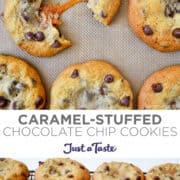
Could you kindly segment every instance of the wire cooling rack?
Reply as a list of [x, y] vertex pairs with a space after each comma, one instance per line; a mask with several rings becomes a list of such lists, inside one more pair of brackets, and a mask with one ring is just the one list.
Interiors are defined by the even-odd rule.
[[34, 180], [34, 177], [35, 171], [30, 171], [30, 175], [28, 179], [29, 180]]
[[[29, 180], [34, 180], [35, 171], [30, 171], [30, 175], [28, 179]], [[93, 173], [94, 172], [90, 172], [91, 176]]]

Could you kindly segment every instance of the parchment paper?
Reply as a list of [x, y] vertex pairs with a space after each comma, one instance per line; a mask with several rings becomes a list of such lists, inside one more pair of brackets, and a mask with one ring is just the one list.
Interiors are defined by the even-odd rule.
[[[174, 64], [180, 64], [180, 52], [170, 53], [162, 53], [152, 49], [136, 37], [128, 25], [127, 12], [128, 0], [122, 0], [122, 4], [120, 9], [114, 20], [110, 26], [106, 27], [93, 19], [91, 11], [86, 7], [86, 3], [79, 4], [73, 7], [63, 14], [61, 18], [63, 22], [61, 29], [66, 38], [72, 41], [73, 45], [72, 47], [51, 58], [38, 58], [30, 55], [18, 48], [6, 32], [3, 22], [0, 22], [0, 53], [19, 57], [27, 61], [38, 69], [46, 88], [48, 97], [49, 97], [51, 85], [61, 71], [70, 64], [82, 62], [88, 60], [92, 60], [96, 59], [105, 60], [116, 66], [131, 84], [135, 97], [136, 97], [139, 90], [144, 81], [150, 74], [159, 69]], [[4, 0], [0, 0], [0, 12], [3, 12], [4, 6]], [[62, 3], [62, 0], [58, 1]]]

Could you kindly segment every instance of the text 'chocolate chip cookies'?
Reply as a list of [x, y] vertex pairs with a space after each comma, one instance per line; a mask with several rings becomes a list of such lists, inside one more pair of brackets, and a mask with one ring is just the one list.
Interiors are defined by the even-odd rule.
[[110, 162], [108, 163], [104, 163], [98, 167], [93, 175], [93, 180], [108, 180], [112, 179], [117, 180], [145, 180], [143, 172], [137, 167], [132, 164], [130, 164], [122, 162]]
[[45, 91], [40, 78], [36, 70], [29, 65], [23, 61], [19, 59], [13, 57], [0, 55], [0, 109], [41, 109], [44, 107], [46, 99], [45, 95]]
[[50, 109], [133, 109], [133, 94], [131, 88], [129, 84], [115, 67], [103, 61], [88, 61], [81, 64], [76, 64], [69, 67], [64, 70], [55, 81], [51, 90], [51, 96]]
[[135, 33], [145, 42], [152, 47], [160, 51], [165, 52], [170, 52], [180, 50], [180, 1], [178, 0], [129, 0], [129, 13], [128, 11], [129, 21], [131, 26]]
[[78, 3], [83, 2], [88, 2], [88, 6], [93, 12], [96, 19], [106, 25], [110, 24], [120, 5], [120, 0], [113, 0], [115, 1], [107, 0], [88, 0], [71, 0], [61, 5], [48, 5], [42, 6], [43, 0], [5, 0], [5, 5], [4, 20], [7, 30], [17, 45], [22, 49], [32, 55], [42, 57], [47, 57], [52, 56], [67, 48], [71, 46], [71, 42], [65, 39], [58, 29], [61, 22], [59, 19], [60, 15], [69, 8]]
[[24, 163], [8, 158], [0, 158], [0, 179], [3, 180], [27, 180], [29, 176], [29, 171], [27, 167]]
[[90, 180], [90, 174], [88, 170], [83, 165], [78, 162], [77, 161], [66, 158], [51, 158], [53, 159], [49, 159], [44, 162], [40, 164], [39, 168], [36, 170], [35, 175], [35, 180], [67, 180], [71, 179], [76, 180]]
[[140, 91], [138, 99], [138, 109], [180, 109], [180, 65], [175, 65], [163, 69], [156, 72], [151, 75], [145, 82], [143, 86]]

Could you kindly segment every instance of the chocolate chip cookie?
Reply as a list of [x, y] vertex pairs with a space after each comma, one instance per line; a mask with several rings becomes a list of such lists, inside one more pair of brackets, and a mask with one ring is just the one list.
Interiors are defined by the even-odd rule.
[[[10, 35], [18, 46], [27, 52], [35, 56], [45, 57], [54, 55], [58, 53], [64, 49], [71, 46], [71, 42], [65, 39], [58, 29], [59, 25], [57, 20], [60, 16], [57, 14], [49, 14], [48, 16], [42, 11], [40, 7], [43, 1], [44, 0], [5, 0], [4, 23], [5, 21], [6, 28]], [[54, 19], [54, 24], [53, 22]]]
[[175, 65], [173, 66], [167, 67], [154, 73], [146, 80], [141, 89], [138, 98], [138, 109], [180, 109], [180, 65]]
[[165, 163], [167, 164], [163, 164], [158, 166], [153, 167], [146, 175], [146, 180], [178, 180], [180, 177], [180, 164], [179, 164]]
[[53, 109], [133, 109], [133, 96], [131, 88], [129, 84], [115, 67], [106, 62], [102, 61], [88, 61], [81, 64], [72, 65], [61, 72], [59, 76], [54, 83], [51, 90], [50, 108]]
[[150, 46], [160, 51], [165, 52], [177, 51], [180, 50], [180, 1], [178, 0], [129, 0], [129, 12], [128, 14], [129, 18], [129, 22], [132, 28], [137, 35], [139, 37]]
[[122, 162], [110, 162], [108, 163], [104, 163], [98, 167], [93, 176], [93, 180], [128, 180], [143, 180], [145, 179], [142, 171], [137, 167], [132, 164], [130, 164]]
[[114, 1], [110, 0], [89, 0], [87, 5], [89, 9], [91, 9], [93, 13], [94, 18], [105, 25], [109, 25], [111, 22], [113, 18], [116, 14], [119, 8], [121, 1], [122, 0], [112, 0]]
[[0, 158], [0, 179], [5, 180], [27, 180], [29, 176], [29, 172], [27, 166], [21, 162], [8, 158]]
[[16, 110], [25, 109], [41, 109], [44, 107], [45, 103], [45, 91], [40, 78], [36, 70], [29, 65], [23, 61], [14, 57], [8, 56], [0, 55], [0, 109], [12, 109]]
[[44, 162], [41, 162], [40, 165], [35, 172], [35, 180], [50, 180], [48, 179], [55, 180], [67, 180], [71, 179], [76, 180], [90, 180], [90, 174], [89, 172], [83, 165], [76, 161], [72, 160], [68, 158], [51, 158], [53, 159], [49, 159]]

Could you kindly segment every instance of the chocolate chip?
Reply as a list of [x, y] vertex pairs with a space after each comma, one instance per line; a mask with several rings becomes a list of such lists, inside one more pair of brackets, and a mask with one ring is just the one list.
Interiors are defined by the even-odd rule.
[[0, 161], [4, 161], [6, 159], [4, 158], [0, 158]]
[[35, 107], [38, 108], [42, 105], [44, 101], [42, 97], [40, 96], [36, 99], [35, 103]]
[[27, 14], [24, 10], [22, 13], [21, 11], [21, 16], [22, 16], [24, 20], [28, 22], [30, 19], [28, 15], [27, 17]]
[[105, 76], [104, 81], [108, 83], [110, 83], [114, 81], [114, 79], [113, 75], [109, 74]]
[[102, 84], [99, 90], [100, 94], [103, 96], [104, 96], [107, 90], [107, 86], [104, 84]]
[[104, 13], [103, 9], [101, 12], [100, 10], [99, 16], [103, 18], [106, 18], [108, 16]]
[[65, 174], [67, 174], [72, 171], [68, 170], [65, 170]]
[[158, 176], [154, 176], [153, 180], [160, 180], [160, 177]]
[[155, 83], [157, 84], [152, 84], [152, 86], [151, 86], [153, 91], [156, 93], [160, 93], [163, 89], [163, 87], [161, 83]]
[[16, 110], [20, 110], [25, 109], [25, 107], [23, 103], [21, 102], [16, 101], [12, 103], [12, 109]]
[[40, 31], [36, 33], [35, 36], [35, 40], [39, 41], [43, 41], [45, 38], [45, 36], [43, 32]]
[[176, 105], [176, 101], [172, 101], [171, 103], [170, 101], [170, 108], [173, 109], [177, 109]]
[[136, 180], [141, 180], [141, 176], [137, 176]]
[[41, 161], [40, 161], [38, 162], [39, 166], [45, 163]]
[[30, 40], [34, 40], [35, 38], [35, 34], [32, 32], [26, 32], [25, 35], [25, 39]]
[[180, 38], [180, 28], [177, 28], [173, 30], [172, 35], [177, 38]]
[[59, 161], [58, 166], [63, 166], [65, 164], [61, 162], [60, 163]]
[[15, 80], [15, 82], [14, 80], [8, 90], [9, 94], [14, 97], [17, 96], [20, 91], [21, 90], [25, 88], [26, 86], [26, 85]]
[[120, 103], [123, 107], [124, 106], [128, 107], [130, 103], [130, 96], [126, 96], [121, 99], [120, 98]]
[[57, 170], [56, 172], [56, 169], [51, 168], [49, 171], [49, 174], [53, 175], [51, 174], [56, 174]]
[[127, 177], [125, 178], [123, 179], [125, 180], [129, 180], [131, 179]]
[[73, 79], [78, 77], [79, 76], [79, 72], [76, 68], [72, 73], [71, 75], [71, 79], [72, 77]]
[[5, 74], [7, 71], [7, 65], [5, 64], [0, 64], [0, 72], [1, 74]]
[[57, 48], [61, 47], [61, 43], [57, 40], [55, 40], [53, 44], [50, 46], [53, 48]]
[[34, 88], [37, 84], [37, 81], [33, 78], [31, 78], [32, 84]]
[[4, 107], [8, 106], [8, 105], [10, 102], [10, 100], [9, 100], [3, 96], [0, 96], [0, 108], [4, 108]]
[[153, 35], [153, 30], [152, 29], [149, 25], [145, 25], [143, 28], [144, 33], [149, 36], [152, 35]]
[[175, 13], [175, 12], [168, 3], [165, 7], [165, 11], [164, 12], [166, 17], [173, 17]]
[[80, 168], [84, 170], [86, 168], [82, 165], [80, 165]]
[[74, 175], [69, 175], [66, 177], [70, 178], [74, 178]]
[[109, 166], [105, 166], [104, 171], [110, 171], [110, 170]]

